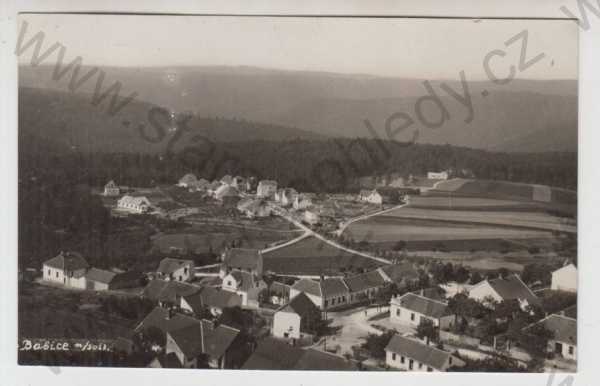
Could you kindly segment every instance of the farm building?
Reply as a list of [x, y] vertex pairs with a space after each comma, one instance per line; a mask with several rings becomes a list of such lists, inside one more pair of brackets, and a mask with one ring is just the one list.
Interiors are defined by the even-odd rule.
[[199, 291], [188, 295], [182, 296], [180, 305], [181, 309], [194, 314], [198, 316], [202, 315], [204, 311], [208, 310], [213, 316], [218, 316], [223, 313], [223, 309], [237, 306], [242, 307], [242, 300], [240, 296], [233, 292], [206, 286]]
[[263, 270], [263, 259], [262, 254], [258, 249], [240, 248], [229, 248], [223, 253], [222, 258], [223, 262], [220, 269], [220, 277], [223, 278], [228, 273], [234, 269], [250, 273], [258, 277], [262, 276]]
[[383, 202], [383, 198], [381, 194], [376, 190], [375, 189], [373, 190], [361, 190], [358, 197], [359, 201], [366, 202], [373, 204], [381, 205]]
[[560, 268], [552, 273], [551, 289], [556, 290], [572, 292], [577, 292], [577, 267], [571, 263]]
[[490, 298], [497, 302], [517, 300], [523, 310], [529, 305], [539, 304], [539, 299], [523, 282], [518, 275], [513, 274], [505, 278], [498, 278], [489, 280], [485, 280], [473, 286], [469, 292], [469, 297], [484, 303]]
[[142, 297], [153, 301], [162, 306], [179, 306], [181, 303], [181, 298], [195, 293], [199, 291], [200, 287], [191, 284], [175, 281], [168, 281], [156, 279], [150, 281], [143, 290]]
[[386, 353], [386, 363], [389, 367], [409, 371], [413, 371], [432, 372], [436, 371], [440, 372], [447, 371], [449, 367], [458, 366], [464, 366], [465, 362], [450, 353], [419, 341], [396, 334], [390, 340], [385, 349]]
[[120, 189], [115, 183], [112, 179], [104, 186], [104, 190], [103, 195], [109, 197], [114, 197], [119, 195], [120, 193]]
[[418, 326], [422, 320], [428, 320], [432, 321], [435, 327], [444, 328], [448, 328], [452, 323], [454, 319], [448, 309], [447, 303], [437, 300], [432, 299], [413, 293], [406, 293], [405, 295], [392, 297], [390, 304], [390, 321], [410, 325], [414, 327]]
[[293, 204], [293, 209], [298, 210], [306, 209], [312, 206], [312, 201], [310, 197], [308, 195], [304, 194], [300, 194], [295, 197]]
[[157, 272], [157, 277], [160, 279], [169, 281], [170, 280], [178, 281], [182, 282], [191, 280], [194, 276], [194, 263], [192, 260], [188, 260], [171, 258], [164, 258], [160, 263]]
[[318, 282], [310, 279], [302, 279], [292, 285], [290, 292], [290, 297], [293, 298], [303, 291], [312, 300], [315, 305], [321, 309], [330, 309], [339, 307], [350, 303], [350, 291], [342, 278], [326, 278], [319, 281]]
[[427, 174], [427, 178], [433, 180], [446, 180], [449, 178], [449, 174], [447, 171], [443, 171], [441, 172], [428, 172]]
[[295, 200], [298, 195], [298, 193], [295, 189], [291, 188], [282, 188], [284, 189], [279, 189], [275, 194], [275, 200], [283, 206], [288, 206], [293, 204]]
[[242, 306], [253, 307], [258, 307], [259, 297], [260, 292], [267, 289], [266, 283], [251, 273], [234, 269], [225, 276], [222, 281], [222, 290], [229, 291], [238, 294], [241, 298]]
[[197, 360], [201, 358], [207, 361], [210, 368], [231, 368], [231, 362], [229, 356], [233, 343], [239, 334], [239, 330], [222, 324], [218, 326], [206, 320], [201, 320], [175, 312], [171, 309], [155, 307], [136, 328], [136, 332], [147, 331], [151, 328], [157, 328], [166, 336], [165, 355], [175, 354], [183, 368], [193, 368], [204, 365]]
[[300, 339], [313, 336], [317, 327], [321, 319], [321, 312], [305, 293], [301, 293], [291, 299], [289, 303], [282, 306], [274, 313], [272, 332], [275, 337], [295, 339]]
[[127, 211], [133, 213], [145, 213], [151, 210], [152, 206], [150, 202], [146, 197], [142, 196], [132, 196], [126, 195], [119, 199], [117, 205], [119, 209]]
[[308, 209], [304, 211], [303, 217], [303, 221], [311, 225], [315, 225], [319, 223], [321, 218], [319, 212], [315, 209]]
[[[534, 324], [535, 325], [542, 326], [553, 333], [553, 337], [549, 340], [547, 349], [549, 353], [553, 353], [564, 359], [575, 360], [577, 359], [577, 319], [566, 316], [556, 314], [552, 314]], [[529, 326], [524, 329], [525, 332], [533, 326]]]
[[259, 197], [270, 198], [274, 196], [277, 190], [277, 182], [272, 180], [261, 180], [258, 185], [256, 194], [258, 198]]
[[240, 198], [240, 194], [237, 188], [227, 185], [223, 185], [217, 189], [214, 194], [214, 198], [224, 203], [233, 204], [237, 204]]
[[355, 362], [347, 360], [343, 357], [314, 349], [303, 349], [292, 345], [283, 340], [271, 337], [268, 337], [259, 342], [256, 349], [241, 368], [244, 370], [319, 370], [340, 371], [357, 370], [358, 368]]
[[73, 288], [85, 289], [85, 275], [89, 267], [89, 265], [85, 259], [78, 253], [74, 252], [65, 252], [61, 251], [58, 255], [53, 258], [48, 260], [43, 263], [43, 280]]
[[362, 301], [374, 297], [379, 290], [385, 286], [386, 280], [379, 270], [375, 270], [343, 279], [350, 292], [349, 301], [350, 303]]

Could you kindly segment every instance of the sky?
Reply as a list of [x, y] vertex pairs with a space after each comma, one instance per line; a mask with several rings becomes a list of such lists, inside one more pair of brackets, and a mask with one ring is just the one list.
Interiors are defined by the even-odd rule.
[[[465, 71], [469, 79], [487, 79], [483, 63], [487, 54], [494, 50], [504, 50], [505, 56], [495, 55], [490, 61], [490, 66], [499, 77], [505, 76], [511, 64], [518, 66], [522, 47], [522, 39], [506, 46], [505, 42], [524, 30], [528, 31], [526, 61], [543, 52], [544, 58], [524, 71], [517, 71], [517, 78], [544, 79], [576, 79], [578, 72], [578, 27], [572, 20], [498, 20], [370, 18], [258, 17], [128, 15], [91, 15], [25, 14], [20, 16], [19, 26], [25, 20], [28, 24], [25, 42], [40, 30], [45, 34], [45, 48], [57, 41], [66, 47], [65, 63], [80, 55], [85, 65], [137, 67], [154, 66], [203, 66], [207, 65], [250, 66], [288, 70], [320, 71], [393, 77], [438, 79], [455, 78], [460, 71]], [[19, 58], [19, 63], [28, 63], [32, 54], [28, 51]], [[50, 56], [46, 61], [53, 65], [56, 56]]]

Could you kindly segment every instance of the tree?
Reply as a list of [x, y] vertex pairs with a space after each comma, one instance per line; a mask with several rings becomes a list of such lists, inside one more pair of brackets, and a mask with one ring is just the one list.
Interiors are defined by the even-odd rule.
[[473, 285], [477, 284], [483, 280], [483, 276], [477, 271], [476, 271], [474, 272], [473, 272], [469, 281], [469, 284]]
[[365, 349], [373, 358], [380, 359], [384, 359], [386, 354], [385, 353], [385, 348], [394, 334], [396, 332], [390, 330], [380, 335], [374, 334], [370, 334], [366, 337], [365, 342], [361, 344], [361, 347]]
[[438, 342], [438, 332], [436, 328], [431, 320], [426, 318], [421, 318], [419, 325], [417, 326], [417, 330], [416, 332], [418, 337], [422, 339], [426, 339], [427, 345], [431, 341]]

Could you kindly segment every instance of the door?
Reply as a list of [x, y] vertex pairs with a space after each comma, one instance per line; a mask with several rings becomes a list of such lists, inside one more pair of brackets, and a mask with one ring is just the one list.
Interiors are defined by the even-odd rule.
[[555, 345], [555, 353], [562, 355], [563, 350], [563, 346], [562, 343], [556, 342]]
[[413, 359], [409, 359], [409, 370], [413, 370], [413, 367], [414, 363]]

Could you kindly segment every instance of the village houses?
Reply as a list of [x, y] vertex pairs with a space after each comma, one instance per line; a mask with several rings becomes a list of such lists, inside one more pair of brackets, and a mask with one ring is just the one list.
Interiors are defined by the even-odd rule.
[[442, 171], [440, 172], [428, 172], [427, 174], [427, 178], [433, 180], [446, 180], [449, 178], [449, 174], [448, 171]]
[[325, 278], [319, 281], [315, 281], [310, 279], [301, 279], [292, 285], [290, 292], [290, 297], [293, 298], [303, 291], [317, 307], [322, 310], [336, 308], [348, 304], [350, 301], [350, 291], [342, 278]]
[[241, 298], [241, 305], [245, 307], [254, 308], [258, 308], [259, 304], [259, 296], [262, 291], [267, 289], [267, 284], [261, 279], [250, 272], [233, 269], [222, 279], [222, 290], [229, 291], [238, 294]]
[[197, 316], [202, 316], [206, 310], [212, 315], [216, 317], [222, 314], [222, 313], [225, 308], [237, 307], [242, 307], [242, 297], [234, 292], [208, 286], [204, 286], [199, 291], [186, 295], [180, 297], [180, 307], [181, 309]]
[[148, 299], [163, 307], [179, 307], [181, 303], [181, 298], [195, 293], [199, 291], [200, 287], [188, 283], [177, 281], [167, 281], [158, 279], [154, 279], [147, 284], [142, 293], [142, 298]]
[[274, 314], [272, 332], [275, 337], [295, 339], [311, 338], [316, 332], [317, 325], [321, 319], [321, 312], [305, 293], [301, 293], [291, 299], [289, 303], [280, 307]]
[[312, 201], [310, 197], [308, 195], [304, 194], [300, 194], [295, 197], [295, 198], [292, 205], [295, 210], [301, 210], [306, 209], [312, 206]]
[[[577, 319], [569, 316], [558, 314], [552, 314], [533, 324], [535, 325], [542, 326], [553, 334], [551, 339], [548, 340], [548, 344], [547, 351], [556, 355], [563, 359], [577, 361]], [[525, 332], [533, 326], [529, 326], [524, 329]]]
[[149, 212], [152, 208], [152, 204], [150, 202], [146, 197], [142, 196], [134, 196], [126, 195], [119, 199], [117, 204], [117, 208], [128, 212], [140, 214]]
[[258, 249], [240, 248], [228, 248], [222, 255], [222, 263], [220, 269], [219, 276], [223, 278], [232, 270], [238, 270], [250, 273], [258, 277], [261, 277], [263, 273], [263, 259], [262, 254]]
[[247, 217], [250, 218], [263, 218], [271, 216], [272, 211], [271, 207], [262, 199], [246, 198], [238, 202], [237, 209]]
[[553, 290], [557, 290], [571, 292], [577, 292], [577, 268], [574, 264], [570, 263], [553, 272], [552, 271], [551, 288]]
[[114, 197], [120, 195], [120, 189], [113, 180], [111, 180], [104, 186], [104, 190], [103, 195], [109, 197]]
[[257, 197], [262, 198], [272, 198], [275, 194], [277, 190], [277, 182], [272, 180], [261, 180], [258, 184], [256, 195]]
[[500, 277], [488, 280], [487, 279], [473, 286], [469, 292], [469, 297], [485, 304], [490, 300], [497, 302], [517, 300], [522, 310], [526, 310], [528, 306], [537, 305], [540, 303], [538, 298], [520, 278], [517, 274], [512, 274], [504, 278]]
[[189, 174], [186, 174], [178, 181], [177, 186], [185, 188], [190, 188], [194, 186], [197, 181], [197, 177], [193, 174], [191, 173], [187, 173]]
[[461, 367], [465, 365], [465, 362], [448, 352], [437, 348], [431, 345], [406, 337], [396, 334], [390, 340], [385, 349], [386, 355], [386, 365], [392, 368], [408, 371], [429, 372], [443, 372], [454, 366]]
[[424, 320], [430, 320], [434, 326], [443, 329], [449, 328], [453, 322], [454, 318], [445, 302], [428, 298], [419, 294], [413, 293], [407, 293], [401, 296], [393, 296], [390, 302], [390, 321], [412, 326], [416, 327]]
[[161, 261], [157, 270], [157, 277], [160, 279], [169, 281], [170, 280], [178, 281], [180, 282], [189, 281], [194, 278], [194, 262], [190, 260], [171, 258], [165, 258], [161, 260]]
[[364, 190], [364, 189], [360, 191], [359, 196], [359, 201], [367, 202], [372, 204], [381, 205], [383, 202], [383, 197], [376, 189], [370, 190]]

